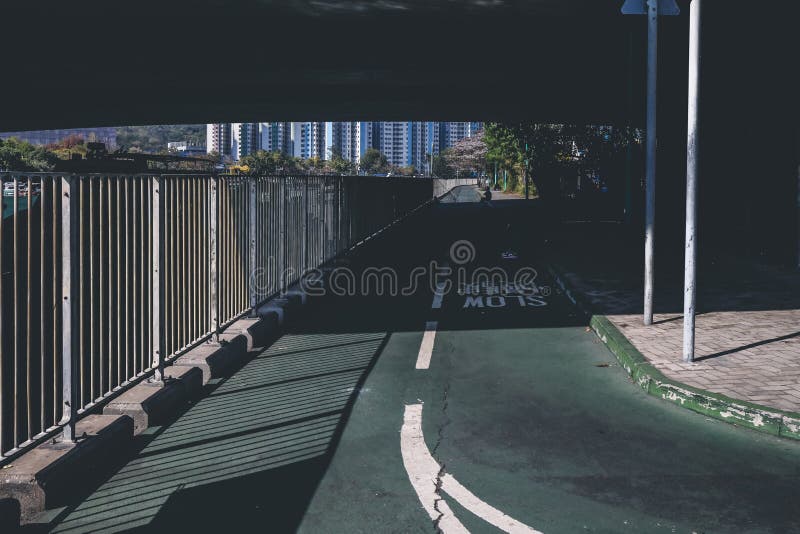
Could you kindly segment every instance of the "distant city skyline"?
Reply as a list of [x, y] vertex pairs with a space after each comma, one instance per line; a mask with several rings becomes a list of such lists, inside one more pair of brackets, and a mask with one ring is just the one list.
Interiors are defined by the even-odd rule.
[[[150, 149], [156, 151], [160, 149], [195, 156], [198, 152], [213, 153], [235, 161], [258, 150], [273, 151], [304, 159], [313, 158], [328, 160], [335, 154], [357, 165], [366, 151], [372, 148], [380, 151], [393, 167], [413, 167], [419, 170], [429, 170], [430, 154], [438, 154], [462, 139], [472, 136], [483, 127], [483, 122], [358, 121], [344, 122], [279, 122], [213, 123], [205, 125], [205, 147], [195, 143], [194, 148], [179, 150], [175, 147], [191, 144], [187, 138], [166, 138], [163, 147]], [[55, 144], [71, 136], [80, 137], [87, 141], [104, 142], [109, 148], [117, 146], [117, 127], [79, 128], [37, 131], [0, 132], [0, 138], [14, 137], [38, 145]]]
[[231, 157], [234, 161], [257, 150], [275, 151], [299, 158], [316, 158], [327, 160], [336, 155], [355, 164], [359, 164], [362, 156], [370, 148], [376, 149], [385, 155], [390, 165], [400, 167], [412, 167], [422, 170], [429, 166], [428, 156], [445, 150], [461, 139], [472, 136], [484, 126], [482, 122], [353, 121], [349, 122], [284, 122], [220, 123], [207, 125], [207, 152]]

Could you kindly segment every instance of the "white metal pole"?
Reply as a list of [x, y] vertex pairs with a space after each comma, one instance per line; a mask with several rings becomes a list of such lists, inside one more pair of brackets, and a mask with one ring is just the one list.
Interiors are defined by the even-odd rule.
[[651, 325], [653, 321], [654, 252], [655, 198], [657, 136], [657, 98], [658, 38], [658, 0], [648, 0], [648, 23], [647, 96], [646, 183], [645, 255], [644, 294], [644, 325]]
[[696, 203], [698, 160], [698, 133], [700, 45], [701, 0], [692, 0], [690, 9], [688, 109], [687, 166], [685, 257], [684, 311], [683, 360], [689, 362], [694, 361], [695, 349], [695, 313], [696, 291]]

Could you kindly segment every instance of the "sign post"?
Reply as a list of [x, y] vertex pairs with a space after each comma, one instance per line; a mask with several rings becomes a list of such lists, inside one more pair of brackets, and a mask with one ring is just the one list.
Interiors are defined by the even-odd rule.
[[658, 15], [676, 16], [681, 12], [674, 0], [626, 0], [622, 8], [622, 13], [628, 15], [648, 15], [647, 90], [647, 125], [646, 148], [646, 203], [645, 226], [645, 263], [644, 286], [644, 325], [651, 325], [653, 321], [654, 261], [655, 237], [654, 233], [655, 217], [656, 158], [657, 152], [657, 101]]

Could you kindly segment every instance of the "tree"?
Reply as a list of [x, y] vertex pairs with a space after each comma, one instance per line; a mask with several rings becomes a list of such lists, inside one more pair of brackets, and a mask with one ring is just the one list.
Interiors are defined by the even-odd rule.
[[117, 127], [116, 132], [118, 146], [137, 148], [146, 153], [154, 153], [166, 148], [168, 141], [186, 141], [193, 145], [206, 145], [206, 125], [202, 124], [194, 125], [167, 125], [133, 126]]
[[53, 170], [55, 164], [59, 159], [57, 155], [47, 150], [43, 147], [39, 146], [13, 138], [7, 139], [0, 139], [0, 170], [25, 171], [48, 171]]
[[433, 176], [443, 178], [450, 177], [451, 175], [455, 175], [455, 171], [449, 167], [446, 156], [447, 150], [445, 150], [442, 154], [434, 155], [432, 159], [432, 172]]
[[521, 163], [524, 159], [516, 133], [509, 128], [499, 123], [487, 123], [484, 127], [484, 142], [487, 146], [486, 159], [490, 167], [496, 165], [502, 170], [510, 170]]
[[484, 140], [484, 135], [483, 130], [479, 130], [475, 135], [458, 140], [452, 147], [445, 151], [443, 155], [447, 163], [447, 166], [458, 174], [463, 176], [478, 175], [482, 174], [486, 168], [487, 146]]
[[365, 152], [361, 159], [361, 167], [366, 173], [371, 174], [383, 172], [388, 168], [388, 161], [385, 155], [375, 148], [368, 148]]
[[269, 152], [260, 150], [241, 158], [240, 165], [246, 165], [250, 168], [250, 172], [254, 174], [271, 174], [295, 172], [300, 169], [295, 159], [277, 151]]
[[340, 148], [335, 146], [331, 146], [330, 151], [330, 157], [326, 164], [326, 169], [330, 172], [341, 175], [352, 174], [355, 169], [354, 163], [348, 160], [343, 157]]

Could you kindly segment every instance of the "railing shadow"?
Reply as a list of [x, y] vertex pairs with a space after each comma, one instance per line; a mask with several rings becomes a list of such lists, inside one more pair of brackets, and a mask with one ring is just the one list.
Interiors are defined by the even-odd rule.
[[227, 528], [232, 524], [262, 525], [272, 532], [294, 532], [331, 458], [359, 390], [390, 336], [384, 333], [305, 334], [300, 332], [283, 336], [267, 350], [254, 358], [154, 437], [133, 459], [80, 503], [53, 530], [57, 532], [100, 532], [143, 530], [154, 531]]

